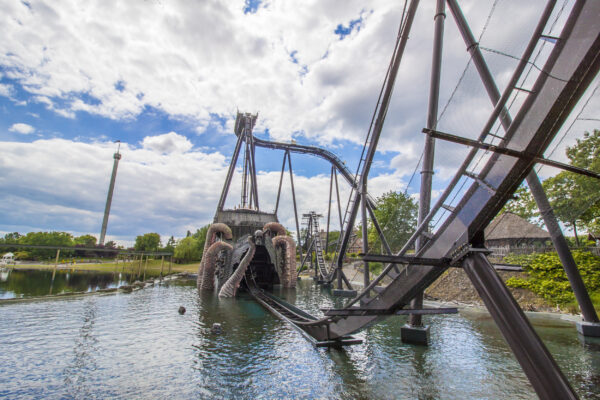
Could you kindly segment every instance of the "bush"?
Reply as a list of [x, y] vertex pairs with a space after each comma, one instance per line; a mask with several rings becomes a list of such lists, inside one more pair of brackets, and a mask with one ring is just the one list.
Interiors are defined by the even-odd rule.
[[[524, 255], [509, 255], [504, 258], [506, 262], [522, 265], [529, 276], [525, 279], [514, 277], [507, 280], [507, 286], [518, 288], [525, 288], [542, 297], [552, 304], [564, 305], [574, 302], [575, 298], [559, 258], [556, 252]], [[584, 283], [589, 292], [600, 291], [600, 257], [596, 256], [589, 252], [581, 251], [573, 251], [572, 253]]]
[[370, 263], [369, 264], [369, 269], [372, 274], [377, 275], [381, 274], [383, 268], [383, 264], [379, 262], [372, 262]]
[[17, 260], [30, 260], [32, 257], [29, 251], [18, 251], [14, 253], [14, 259]]

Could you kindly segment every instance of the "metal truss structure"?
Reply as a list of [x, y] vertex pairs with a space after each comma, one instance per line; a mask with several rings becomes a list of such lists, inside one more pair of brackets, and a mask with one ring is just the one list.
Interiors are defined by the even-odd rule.
[[[421, 314], [432, 313], [422, 308], [422, 292], [449, 267], [462, 267], [478, 292], [539, 397], [545, 399], [578, 397], [515, 300], [486, 257], [483, 231], [522, 182], [527, 181], [549, 229], [581, 308], [585, 321], [598, 322], [598, 318], [533, 168], [536, 163], [545, 162], [544, 152], [600, 69], [600, 1], [576, 0], [559, 36], [553, 37], [551, 52], [532, 86], [525, 91], [517, 86], [538, 42], [548, 37], [544, 32], [557, 1], [550, 0], [540, 16], [536, 27], [504, 91], [500, 93], [457, 0], [438, 0], [434, 20], [434, 40], [427, 120], [424, 132], [426, 140], [422, 172], [418, 227], [399, 252], [392, 254], [373, 214], [373, 203], [367, 192], [369, 174], [388, 109], [396, 77], [409, 36], [419, 0], [408, 0], [390, 65], [367, 137], [356, 174], [352, 174], [339, 158], [326, 150], [315, 147], [264, 141], [253, 137], [252, 128], [257, 117], [239, 114], [236, 123], [237, 144], [218, 208], [222, 210], [240, 149], [245, 145], [244, 182], [249, 178], [249, 188], [242, 191], [242, 204], [258, 207], [254, 157], [254, 146], [284, 150], [283, 178], [286, 160], [292, 177], [290, 152], [314, 154], [332, 163], [332, 178], [330, 186], [330, 204], [333, 184], [338, 171], [352, 187], [345, 214], [338, 208], [342, 229], [334, 264], [320, 273], [330, 282], [336, 279], [340, 289], [343, 281], [352, 288], [342, 270], [343, 260], [360, 210], [364, 253], [368, 253], [367, 221], [370, 216], [382, 238], [387, 255], [364, 255], [365, 279], [364, 289], [341, 309], [325, 310], [325, 317], [316, 318], [271, 298], [263, 301], [268, 308], [290, 311], [284, 317], [320, 343], [344, 343], [349, 335], [389, 316], [404, 313], [411, 314], [411, 322], [418, 326]], [[475, 142], [436, 130], [446, 5], [450, 10], [494, 108]], [[432, 207], [430, 203], [434, 138], [452, 141], [471, 146], [471, 150], [443, 193]], [[507, 100], [516, 89], [526, 94], [526, 98], [513, 117], [508, 113]], [[455, 206], [446, 204], [460, 180], [469, 182]], [[369, 261], [387, 261], [381, 274], [371, 281], [369, 272]], [[496, 123], [504, 130], [499, 143], [493, 146], [487, 141]], [[437, 229], [429, 232], [431, 221], [442, 208], [448, 211]], [[492, 151], [482, 168], [473, 169], [474, 159], [484, 151]], [[292, 190], [299, 245], [301, 240], [292, 178]], [[416, 248], [415, 255], [406, 255], [410, 248]]]

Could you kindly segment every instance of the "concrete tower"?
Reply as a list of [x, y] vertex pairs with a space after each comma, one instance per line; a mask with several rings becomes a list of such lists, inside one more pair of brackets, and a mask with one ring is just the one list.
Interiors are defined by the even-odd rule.
[[112, 173], [106, 203], [102, 225], [100, 237], [99, 242], [100, 246], [104, 244], [110, 210], [116, 177], [119, 160], [121, 159], [121, 154], [119, 153], [120, 145], [120, 141], [116, 141], [119, 143], [119, 146], [116, 153], [114, 153], [114, 161]]

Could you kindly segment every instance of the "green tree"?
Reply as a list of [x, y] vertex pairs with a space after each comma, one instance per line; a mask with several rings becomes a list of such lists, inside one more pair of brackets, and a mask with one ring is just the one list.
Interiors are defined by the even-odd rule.
[[[600, 226], [600, 180], [571, 172], [563, 171], [555, 176], [547, 179], [542, 183], [543, 187], [558, 220], [574, 231], [576, 244], [579, 245], [578, 228], [596, 231]], [[582, 139], [577, 139], [576, 144], [566, 149], [566, 154], [569, 160], [569, 164], [594, 171], [600, 173], [600, 131], [595, 129], [593, 133], [585, 132]], [[538, 224], [542, 223], [537, 206], [527, 186], [523, 185], [515, 192], [516, 198], [507, 202], [502, 212], [509, 211]]]
[[[557, 175], [544, 181], [544, 187], [557, 217], [562, 222], [574, 230], [576, 242], [579, 244], [577, 233], [578, 226], [589, 230], [593, 230], [600, 225], [600, 180], [571, 172], [563, 171]], [[576, 144], [571, 147], [567, 147], [566, 153], [571, 165], [594, 171], [600, 173], [600, 131], [595, 129], [593, 133], [585, 132], [582, 139], [577, 139]]]
[[96, 246], [96, 244], [97, 240], [95, 236], [88, 234], [87, 234], [74, 238], [73, 242], [75, 246], [76, 245], [84, 245], [82, 246], [87, 247], [91, 248]]
[[537, 206], [529, 189], [524, 183], [515, 192], [513, 198], [507, 202], [499, 214], [506, 212], [510, 212], [530, 221], [536, 223], [541, 224], [539, 212]]
[[193, 237], [197, 240], [198, 246], [200, 253], [200, 258], [202, 257], [208, 229], [210, 226], [210, 224], [208, 224], [199, 229], [197, 229], [195, 233], [191, 236]]
[[[416, 227], [418, 211], [418, 205], [408, 194], [391, 191], [377, 198], [374, 213], [393, 252], [398, 251], [409, 238]], [[371, 223], [368, 230], [369, 248], [380, 250], [383, 246], [375, 228]]]
[[167, 242], [165, 246], [162, 250], [164, 251], [173, 253], [175, 249], [176, 243], [176, 242], [173, 236], [171, 236]]
[[143, 251], [148, 252], [153, 251], [157, 251], [161, 244], [161, 239], [159, 233], [145, 233], [147, 234], [137, 236], [134, 247], [136, 251]]
[[[64, 232], [58, 232], [55, 231], [51, 232], [30, 232], [19, 238], [19, 244], [30, 245], [61, 246], [68, 247], [73, 246], [73, 237], [71, 234]], [[27, 249], [33, 258], [49, 258], [56, 255], [56, 250], [50, 249]], [[70, 251], [61, 251], [61, 255], [68, 257], [73, 253]]]
[[198, 239], [192, 236], [188, 236], [178, 241], [178, 242], [174, 250], [174, 256], [178, 261], [183, 262], [188, 262], [200, 260], [202, 255], [202, 251], [199, 246]]

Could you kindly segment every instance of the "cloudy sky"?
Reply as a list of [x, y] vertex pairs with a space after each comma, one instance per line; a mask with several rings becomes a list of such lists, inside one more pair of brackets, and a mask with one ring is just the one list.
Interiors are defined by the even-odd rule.
[[[354, 171], [393, 49], [404, 2], [307, 0], [303, 2], [246, 0], [232, 1], [203, 0], [89, 1], [62, 0], [42, 1], [0, 0], [0, 147], [0, 233], [54, 230], [99, 234], [117, 139], [121, 141], [121, 156], [107, 237], [128, 245], [139, 233], [152, 232], [180, 237], [212, 220], [235, 140], [232, 128], [237, 110], [260, 114], [254, 133], [260, 138], [323, 146], [337, 153]], [[426, 113], [431, 57], [434, 0], [421, 2], [401, 68], [370, 181], [370, 191], [376, 196], [390, 190], [405, 190], [421, 154]], [[467, 51], [448, 12], [444, 48], [439, 129], [471, 137], [477, 136], [492, 108], [472, 66], [467, 67]], [[514, 56], [521, 54], [544, 6], [545, 1], [461, 1], [465, 15], [483, 47]], [[323, 161], [295, 154], [292, 158], [300, 213], [314, 210], [324, 213], [327, 208], [329, 166]], [[282, 152], [258, 150], [259, 195], [264, 211], [274, 208]], [[458, 145], [437, 143], [434, 194], [440, 193], [467, 150]], [[501, 90], [517, 62], [513, 58], [484, 49], [484, 53]], [[564, 149], [596, 122], [578, 121], [549, 147], [555, 159], [564, 160]], [[289, 180], [286, 176], [279, 219], [294, 231]], [[558, 34], [571, 5], [560, 1], [545, 32]], [[239, 179], [235, 180], [227, 205], [231, 208], [239, 203]], [[580, 117], [597, 118], [592, 112], [599, 105], [595, 95]], [[407, 188], [412, 195], [418, 192], [419, 173]], [[551, 46], [540, 47], [539, 66]], [[542, 177], [557, 173], [548, 168], [541, 170]], [[526, 87], [536, 76], [534, 68]], [[342, 184], [343, 198], [349, 192]]]

